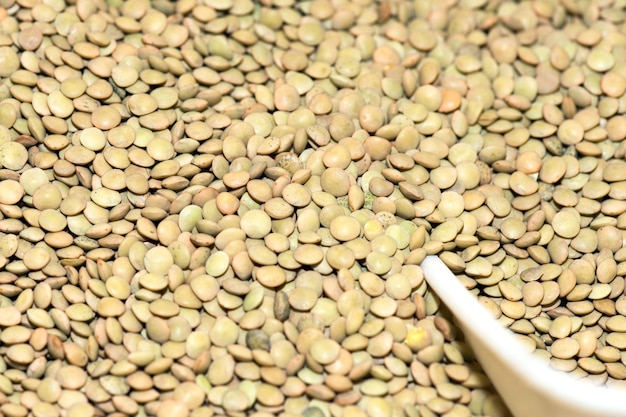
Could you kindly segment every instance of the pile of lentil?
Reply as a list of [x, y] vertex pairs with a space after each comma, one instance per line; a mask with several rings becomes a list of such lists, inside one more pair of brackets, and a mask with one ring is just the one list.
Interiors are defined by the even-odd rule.
[[624, 293], [626, 221], [626, 28], [624, 0], [401, 0], [180, 0], [0, 0], [0, 415], [85, 417], [102, 415], [371, 417], [502, 416], [509, 414], [433, 292], [429, 292], [419, 265], [426, 255], [438, 255], [494, 315], [550, 366], [599, 384], [619, 385], [626, 377], [626, 297]]

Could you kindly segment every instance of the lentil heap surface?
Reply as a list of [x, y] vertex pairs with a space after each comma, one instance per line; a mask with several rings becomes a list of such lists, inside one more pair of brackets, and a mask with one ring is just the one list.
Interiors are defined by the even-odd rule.
[[426, 285], [419, 264], [427, 254], [438, 254], [488, 309], [551, 366], [598, 383], [619, 384], [626, 378], [626, 297], [624, 293], [626, 222], [626, 46], [624, 0], [441, 0], [435, 1], [153, 0], [0, 0], [0, 414], [9, 417], [131, 415], [170, 416], [448, 417], [509, 415], [461, 336]]

